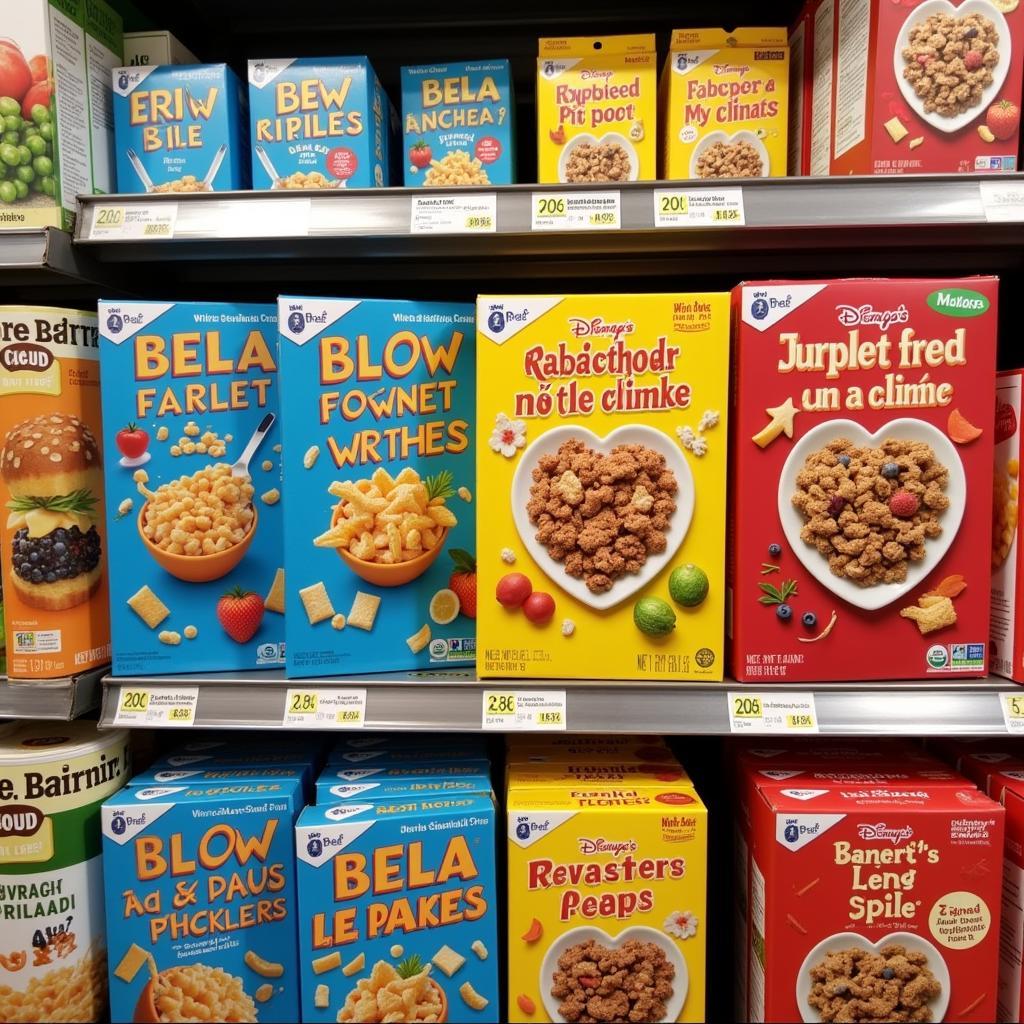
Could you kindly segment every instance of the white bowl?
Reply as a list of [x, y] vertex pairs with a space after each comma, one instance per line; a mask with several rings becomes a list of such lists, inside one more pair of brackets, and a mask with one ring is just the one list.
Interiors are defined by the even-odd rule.
[[698, 178], [697, 168], [699, 159], [705, 150], [717, 143], [731, 144], [742, 141], [749, 143], [757, 150], [762, 162], [762, 170], [761, 177], [770, 177], [770, 161], [768, 152], [763, 142], [752, 130], [742, 130], [730, 135], [726, 131], [717, 130], [702, 137], [691, 154], [689, 173], [690, 178], [704, 181], [723, 180], [727, 179]]
[[[609, 144], [618, 144], [626, 151], [630, 162], [630, 173], [627, 180], [636, 182], [639, 170], [639, 160], [634, 146], [630, 140], [618, 132], [610, 132], [598, 137], [588, 133], [581, 134], [573, 137], [561, 150], [558, 167], [558, 180], [566, 183], [566, 168], [572, 151], [576, 145], [586, 142], [594, 145]], [[619, 182], [593, 182], [579, 184], [592, 184], [596, 186], [612, 186]]]
[[[940, 131], [951, 133], [966, 127], [986, 111], [989, 105], [996, 99], [1008, 72], [1011, 60], [1011, 34], [1004, 15], [987, 0], [965, 0], [958, 7], [946, 0], [927, 0], [910, 13], [896, 37], [893, 56], [895, 76], [904, 99], [921, 119]], [[992, 84], [984, 89], [980, 103], [953, 117], [924, 112], [924, 103], [915, 93], [912, 85], [903, 78], [904, 62], [901, 51], [909, 44], [910, 29], [934, 14], [946, 14], [962, 17], [973, 13], [981, 14], [994, 23], [999, 39], [999, 61], [992, 70], [993, 78]]]
[[821, 1017], [817, 1010], [809, 1005], [808, 998], [812, 987], [810, 969], [823, 961], [827, 953], [857, 947], [878, 951], [884, 946], [894, 943], [904, 946], [908, 951], [923, 953], [927, 958], [927, 966], [941, 986], [941, 992], [929, 1005], [933, 1021], [940, 1022], [944, 1019], [949, 1004], [951, 983], [948, 968], [942, 956], [932, 943], [918, 934], [899, 932], [889, 934], [873, 942], [856, 933], [848, 932], [835, 934], [823, 940], [811, 949], [805, 958], [796, 980], [796, 998], [804, 1024], [821, 1024]]
[[[693, 515], [695, 496], [692, 474], [683, 451], [669, 436], [658, 430], [639, 424], [616, 429], [603, 438], [585, 428], [570, 426], [555, 427], [541, 435], [523, 451], [514, 474], [511, 491], [512, 513], [522, 543], [533, 560], [558, 587], [586, 605], [601, 610], [613, 607], [634, 594], [661, 572], [675, 555], [686, 536]], [[620, 444], [640, 444], [664, 454], [668, 468], [675, 474], [678, 488], [675, 498], [677, 508], [670, 519], [665, 552], [649, 555], [637, 573], [620, 576], [609, 590], [600, 594], [591, 593], [583, 580], [567, 575], [563, 562], [556, 562], [548, 553], [546, 547], [535, 539], [537, 528], [530, 520], [526, 507], [530, 497], [533, 470], [542, 456], [555, 453], [562, 444], [571, 439], [579, 440], [593, 449], [606, 452]]]
[[579, 943], [594, 940], [609, 948], [617, 948], [630, 939], [654, 943], [664, 951], [667, 959], [675, 968], [675, 976], [672, 982], [673, 995], [666, 1003], [666, 1013], [658, 1023], [678, 1021], [688, 992], [688, 971], [686, 961], [676, 944], [667, 936], [658, 930], [644, 926], [629, 927], [613, 939], [601, 929], [593, 926], [582, 926], [561, 934], [549, 947], [542, 961], [539, 979], [539, 988], [546, 1012], [551, 1021], [562, 1022], [566, 1019], [557, 1011], [561, 1001], [550, 994], [558, 959], [568, 948]]
[[[951, 441], [935, 426], [918, 419], [903, 418], [892, 421], [872, 435], [862, 425], [850, 420], [829, 420], [812, 429], [795, 443], [782, 469], [778, 491], [778, 513], [788, 544], [806, 569], [819, 583], [850, 604], [866, 610], [876, 610], [884, 607], [918, 587], [946, 554], [959, 529], [966, 503], [966, 478], [960, 457]], [[925, 556], [921, 561], [908, 563], [907, 579], [901, 583], [880, 583], [864, 588], [853, 581], [833, 574], [826, 558], [812, 545], [801, 539], [800, 534], [806, 520], [790, 499], [797, 489], [796, 479], [809, 455], [842, 437], [856, 444], [876, 447], [889, 438], [924, 442], [932, 447], [938, 460], [950, 471], [945, 493], [951, 503], [938, 519], [943, 531], [939, 537], [927, 540]]]

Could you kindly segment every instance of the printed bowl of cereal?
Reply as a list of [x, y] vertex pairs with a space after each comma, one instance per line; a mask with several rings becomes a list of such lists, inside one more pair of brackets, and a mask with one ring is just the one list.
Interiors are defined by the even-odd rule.
[[[795, 997], [805, 1024], [829, 1024], [834, 1021], [859, 1020], [892, 1020], [943, 1021], [950, 1000], [950, 978], [947, 965], [935, 946], [920, 934], [895, 931], [873, 943], [857, 933], [837, 933], [821, 941], [808, 952], [797, 976]], [[873, 1004], [873, 1011], [858, 1017], [852, 1003], [860, 1006], [866, 1002]]]
[[249, 479], [232, 477], [230, 465], [219, 463], [205, 467], [194, 474], [169, 481], [153, 491], [139, 487], [147, 500], [140, 509], [137, 519], [137, 530], [146, 550], [167, 573], [186, 582], [208, 582], [226, 576], [241, 562], [251, 544], [258, 525], [258, 512], [252, 500], [254, 489]]
[[770, 176], [770, 157], [764, 144], [754, 131], [742, 130], [731, 135], [723, 131], [714, 131], [701, 138], [691, 154], [689, 176], [695, 179], [721, 179], [766, 177]]
[[900, 417], [873, 434], [853, 420], [830, 420], [812, 428], [795, 443], [781, 471], [778, 492], [778, 513], [787, 542], [805, 568], [822, 585], [850, 604], [866, 610], [878, 610], [919, 587], [944, 557], [956, 535], [964, 513], [967, 491], [965, 471], [955, 446], [939, 428], [921, 420]]
[[918, 116], [935, 128], [948, 134], [969, 126], [997, 97], [1011, 64], [1011, 34], [1004, 15], [988, 0], [966, 0], [958, 6], [944, 0], [926, 0], [910, 13], [896, 37], [893, 56], [895, 76], [904, 99]]
[[241, 980], [220, 968], [197, 963], [169, 968], [159, 972], [147, 982], [140, 995], [133, 1017], [134, 1024], [169, 1024], [182, 1021], [213, 1020], [233, 1021], [242, 1024], [255, 1024], [258, 1019], [255, 1003], [245, 991]]
[[[563, 933], [549, 947], [542, 961], [538, 988], [550, 1021], [556, 1022], [577, 1021], [590, 1000], [595, 998], [603, 1000], [601, 1020], [627, 1020], [639, 1024], [656, 1024], [678, 1020], [688, 992], [688, 971], [686, 961], [677, 945], [661, 931], [645, 926], [632, 926], [614, 938], [595, 926], [582, 926]], [[612, 973], [628, 972], [626, 979], [606, 993], [601, 990], [601, 967]], [[593, 964], [597, 976], [580, 973], [580, 964]]]
[[637, 180], [639, 163], [635, 148], [627, 137], [617, 132], [610, 132], [598, 137], [586, 133], [575, 136], [562, 148], [559, 159], [558, 174], [559, 181], [567, 183], [619, 183]]
[[[543, 433], [523, 451], [513, 477], [511, 492], [512, 514], [521, 541], [534, 562], [565, 592], [594, 609], [608, 609], [637, 593], [667, 567], [686, 537], [694, 511], [695, 492], [691, 470], [682, 449], [663, 432], [641, 424], [615, 429], [603, 438], [583, 427], [560, 426]], [[615, 482], [603, 486], [596, 477], [609, 474]]]

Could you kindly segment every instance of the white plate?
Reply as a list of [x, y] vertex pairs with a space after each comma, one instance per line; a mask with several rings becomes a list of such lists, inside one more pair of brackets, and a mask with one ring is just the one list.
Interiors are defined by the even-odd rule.
[[807, 1024], [820, 1024], [821, 1017], [817, 1010], [809, 1005], [807, 1000], [812, 987], [810, 969], [823, 961], [828, 952], [845, 950], [854, 946], [876, 951], [893, 942], [903, 946], [909, 951], [923, 953], [927, 958], [927, 966], [941, 986], [941, 991], [937, 998], [928, 1004], [934, 1022], [940, 1022], [944, 1019], [950, 999], [950, 978], [947, 965], [938, 950], [930, 941], [915, 933], [891, 933], [874, 943], [855, 933], [836, 933], [823, 940], [813, 947], [804, 960], [796, 981], [796, 997], [803, 1021]]
[[[681, 448], [662, 432], [646, 426], [632, 425], [616, 429], [603, 438], [583, 427], [557, 426], [540, 436], [522, 452], [514, 474], [511, 491], [512, 513], [522, 543], [535, 562], [558, 587], [590, 607], [601, 610], [613, 607], [634, 594], [661, 572], [675, 555], [685, 537], [692, 519], [695, 497], [692, 473]], [[564, 563], [555, 561], [544, 546], [534, 538], [538, 528], [530, 521], [526, 507], [530, 497], [533, 470], [542, 456], [555, 453], [564, 442], [571, 439], [579, 440], [593, 449], [607, 452], [620, 444], [640, 444], [657, 451], [665, 456], [668, 468], [675, 474], [678, 490], [675, 499], [677, 507], [670, 520], [665, 552], [650, 554], [637, 573], [620, 576], [609, 590], [600, 594], [591, 593], [584, 581], [564, 573]]]
[[[965, 0], [958, 7], [946, 0], [927, 0], [909, 14], [896, 38], [893, 55], [895, 76], [903, 97], [919, 117], [933, 127], [947, 133], [955, 132], [969, 125], [986, 111], [988, 107], [996, 98], [1009, 70], [1011, 59], [1011, 34], [1004, 15], [987, 0]], [[992, 71], [994, 82], [983, 91], [980, 103], [953, 118], [924, 111], [924, 103], [915, 93], [913, 87], [903, 76], [904, 62], [901, 51], [909, 44], [910, 29], [935, 14], [948, 14], [961, 17], [977, 12], [992, 21], [998, 34], [999, 61]]]
[[[966, 478], [960, 457], [951, 441], [936, 427], [919, 419], [901, 418], [892, 421], [874, 434], [868, 433], [862, 425], [850, 420], [830, 420], [815, 427], [797, 441], [783, 467], [778, 488], [778, 514], [788, 543], [803, 565], [821, 584], [850, 604], [866, 610], [879, 610], [918, 587], [946, 554], [959, 529], [966, 502]], [[812, 545], [801, 539], [800, 534], [806, 520], [790, 499], [797, 489], [796, 479], [809, 455], [839, 438], [846, 438], [855, 444], [876, 447], [889, 438], [924, 442], [932, 447], [938, 460], [950, 471], [946, 491], [950, 503], [939, 519], [943, 533], [937, 538], [927, 540], [925, 558], [919, 562], [908, 563], [907, 579], [901, 583], [880, 583], [863, 588], [851, 580], [832, 574], [826, 558]]]
[[[566, 183], [566, 169], [570, 155], [576, 145], [585, 142], [595, 145], [608, 144], [618, 144], [626, 151], [630, 162], [630, 173], [627, 181], [637, 181], [639, 166], [639, 160], [635, 149], [631, 141], [622, 134], [615, 132], [610, 132], [598, 137], [588, 133], [575, 136], [561, 150], [558, 167], [558, 181]], [[598, 182], [588, 183], [584, 182], [580, 185], [591, 184], [605, 186], [612, 186], [618, 182]]]
[[718, 130], [703, 136], [691, 154], [689, 173], [689, 178], [706, 181], [730, 179], [710, 179], [698, 178], [697, 167], [699, 159], [703, 152], [711, 146], [719, 142], [730, 144], [742, 141], [747, 142], [757, 150], [762, 162], [762, 170], [761, 177], [770, 177], [770, 161], [768, 152], [763, 142], [752, 130], [742, 130], [730, 135], [724, 131]]
[[551, 1021], [562, 1022], [566, 1020], [558, 1011], [561, 1001], [550, 994], [558, 958], [572, 945], [593, 940], [611, 948], [617, 948], [630, 939], [654, 943], [664, 951], [667, 959], [675, 968], [675, 976], [672, 982], [673, 994], [666, 1004], [666, 1012], [658, 1024], [678, 1020], [688, 992], [688, 971], [686, 961], [676, 944], [667, 936], [658, 930], [643, 926], [636, 926], [628, 928], [613, 939], [601, 929], [593, 926], [583, 926], [571, 930], [558, 937], [548, 949], [541, 964], [539, 986], [545, 1008]]

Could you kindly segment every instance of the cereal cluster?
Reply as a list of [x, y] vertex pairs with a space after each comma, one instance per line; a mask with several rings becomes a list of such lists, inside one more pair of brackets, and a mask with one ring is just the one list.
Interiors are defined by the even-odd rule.
[[487, 173], [479, 159], [471, 157], [466, 150], [454, 150], [445, 154], [441, 160], [432, 160], [423, 183], [428, 186], [444, 186], [485, 185], [490, 184]]
[[313, 171], [308, 173], [297, 171], [287, 176], [280, 178], [275, 182], [275, 187], [279, 189], [323, 189], [338, 188], [341, 183], [328, 177], [319, 171]]
[[655, 943], [629, 939], [613, 950], [593, 940], [575, 944], [564, 951], [558, 959], [550, 994], [560, 1000], [559, 1013], [563, 1019], [574, 1023], [631, 1021], [635, 1024], [651, 1024], [665, 1019], [668, 1000], [672, 998], [675, 967], [667, 960], [664, 950]]
[[534, 470], [527, 511], [531, 522], [538, 528], [535, 536], [555, 561], [563, 562], [567, 575], [584, 580], [591, 593], [608, 592], [619, 577], [639, 570], [649, 555], [665, 551], [667, 544], [666, 532], [676, 507], [677, 482], [663, 455], [639, 444], [618, 445], [608, 453], [597, 452], [578, 440], [567, 440], [553, 454], [542, 456]]
[[572, 148], [565, 169], [565, 181], [569, 183], [596, 182], [627, 182], [630, 178], [631, 166], [629, 154], [619, 143], [599, 143], [579, 142]]
[[375, 1022], [390, 1021], [399, 1024], [403, 1022], [421, 1022], [431, 1024], [441, 1019], [442, 1005], [439, 990], [429, 979], [430, 966], [406, 978], [401, 977], [395, 969], [385, 961], [378, 961], [374, 966], [369, 978], [360, 979], [347, 996], [343, 1007], [337, 1014], [337, 1022]]
[[741, 140], [733, 143], [716, 142], [704, 150], [698, 158], [696, 168], [697, 177], [704, 179], [715, 179], [761, 177], [765, 171], [763, 161], [757, 149], [749, 142]]
[[926, 541], [942, 534], [940, 515], [950, 504], [945, 492], [950, 471], [937, 459], [931, 447], [923, 442], [889, 439], [879, 447], [861, 447], [842, 437], [808, 456], [797, 478], [792, 503], [806, 519], [800, 537], [827, 558], [832, 573], [864, 586], [905, 581], [910, 563], [924, 559]]
[[56, 968], [39, 977], [32, 977], [24, 991], [18, 991], [6, 985], [0, 985], [0, 1020], [13, 1024], [31, 1024], [38, 1021], [88, 1021], [101, 1019], [106, 1013], [107, 960], [105, 954], [89, 952], [75, 964]]
[[148, 499], [143, 512], [143, 533], [150, 542], [170, 554], [192, 556], [207, 555], [223, 551], [243, 541], [251, 528], [255, 514], [252, 505], [254, 489], [249, 479], [232, 478], [230, 465], [220, 463], [210, 465], [189, 476], [185, 476], [162, 485], [153, 493], [140, 481], [139, 490]]
[[904, 80], [911, 84], [917, 97], [923, 101], [925, 111], [947, 117], [954, 117], [980, 104], [984, 89], [993, 83], [993, 70], [999, 63], [999, 37], [993, 22], [982, 14], [972, 13], [961, 17], [942, 13], [932, 15], [910, 29], [907, 46], [902, 50]]
[[[200, 427], [193, 421], [189, 421], [184, 428], [182, 437], [170, 447], [170, 453], [174, 458], [183, 455], [201, 454], [208, 455], [214, 458], [223, 458], [226, 453], [226, 445], [230, 437], [221, 438], [216, 432], [209, 430], [201, 432]], [[158, 440], [166, 440], [166, 433], [162, 439], [158, 435]]]
[[245, 991], [241, 980], [220, 968], [199, 963], [190, 965], [174, 967], [160, 972], [153, 983], [153, 1002], [159, 1020], [171, 1024], [196, 1021], [229, 1021], [247, 1024], [257, 1021], [257, 1012], [253, 1000]]
[[190, 193], [212, 191], [212, 188], [203, 181], [190, 174], [186, 174], [179, 179], [175, 179], [162, 184], [153, 186], [152, 191], [156, 193]]
[[993, 500], [992, 570], [998, 569], [1008, 557], [1016, 533], [1019, 517], [1019, 459], [1013, 458], [1008, 460], [1005, 473], [999, 466], [995, 466]]
[[808, 997], [808, 1004], [817, 1010], [823, 1022], [899, 1021], [924, 1022], [933, 1020], [932, 1010], [927, 1004], [941, 993], [941, 985], [927, 966], [927, 957], [921, 952], [907, 950], [902, 944], [890, 943], [877, 952], [855, 947], [826, 954], [823, 961], [811, 968], [812, 987]]

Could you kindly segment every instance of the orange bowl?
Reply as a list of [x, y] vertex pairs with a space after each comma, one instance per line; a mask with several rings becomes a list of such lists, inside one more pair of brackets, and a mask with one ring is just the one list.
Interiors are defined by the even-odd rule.
[[[443, 527], [436, 546], [416, 558], [395, 564], [385, 564], [365, 561], [354, 556], [346, 548], [337, 548], [337, 553], [344, 563], [359, 577], [369, 583], [383, 587], [401, 586], [414, 580], [427, 571], [437, 558], [443, 548], [448, 532], [448, 527]], [[341, 517], [340, 506], [336, 506], [332, 514], [331, 527], [335, 526]]]
[[160, 1016], [156, 1008], [154, 998], [154, 978], [151, 978], [144, 987], [137, 1002], [133, 1017], [133, 1024], [160, 1024]]
[[439, 983], [432, 979], [428, 979], [429, 984], [435, 989], [439, 997], [441, 1004], [441, 1009], [437, 1019], [439, 1024], [445, 1024], [448, 1020], [448, 1009], [449, 1009], [447, 996], [444, 990]]
[[169, 574], [186, 582], [199, 583], [218, 579], [228, 574], [240, 563], [252, 542], [258, 523], [258, 511], [254, 503], [253, 508], [254, 517], [247, 533], [241, 542], [214, 554], [191, 556], [173, 554], [162, 549], [149, 540], [143, 530], [146, 501], [140, 509], [137, 519], [138, 533], [146, 549], [155, 561]]

